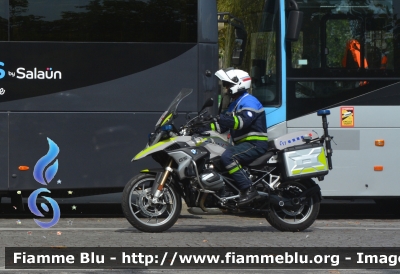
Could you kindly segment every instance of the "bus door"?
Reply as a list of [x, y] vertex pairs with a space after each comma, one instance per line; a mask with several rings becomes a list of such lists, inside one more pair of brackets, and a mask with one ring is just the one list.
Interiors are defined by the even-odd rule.
[[[259, 0], [250, 5], [248, 10], [235, 14], [238, 18], [233, 17], [227, 13], [220, 13], [220, 15], [229, 15], [230, 20], [235, 21], [224, 30], [226, 38], [225, 47], [222, 51], [224, 56], [220, 65], [223, 67], [235, 67], [249, 72], [252, 79], [251, 93], [261, 102], [265, 109], [267, 117], [267, 125], [269, 133], [269, 138], [274, 138], [282, 135], [286, 133], [286, 95], [284, 91], [286, 90], [286, 81], [285, 77], [286, 73], [285, 64], [286, 56], [281, 46], [288, 37], [292, 37], [296, 41], [297, 31], [293, 32], [300, 25], [298, 21], [292, 19], [300, 17], [290, 16], [298, 11], [296, 1], [280, 0]], [[240, 49], [245, 53], [242, 58], [237, 58], [240, 62], [235, 62], [234, 58], [238, 42], [238, 31], [232, 27], [238, 28], [238, 24], [246, 30], [247, 44], [245, 49]], [[241, 6], [249, 5], [247, 0], [239, 0]], [[222, 103], [222, 110], [227, 108], [228, 104]], [[293, 27], [285, 29], [286, 24]], [[291, 3], [295, 8], [288, 8]], [[219, 22], [228, 22], [226, 19]]]
[[286, 65], [285, 43], [290, 44], [299, 39], [299, 34], [297, 30], [301, 25], [301, 15], [296, 1], [272, 0], [266, 1], [262, 12], [258, 19], [258, 29], [253, 31], [250, 36], [250, 41], [251, 49], [250, 54], [251, 58], [250, 65], [250, 74], [252, 78], [252, 92], [260, 101], [264, 105], [267, 117], [267, 125], [270, 138], [275, 138], [287, 133], [286, 122], [287, 107], [286, 100]]
[[[252, 18], [257, 18], [257, 23], [252, 25], [259, 27], [250, 28], [249, 39], [250, 48], [249, 55], [250, 59], [246, 65], [252, 79], [252, 94], [264, 105], [267, 118], [267, 127], [271, 128], [285, 121], [285, 109], [284, 98], [282, 98], [282, 86], [281, 65], [279, 61], [281, 52], [279, 46], [281, 37], [280, 32], [282, 14], [278, 11], [281, 4], [279, 0], [270, 0], [265, 2], [262, 12], [252, 16]], [[271, 131], [268, 137], [273, 138], [274, 133]], [[275, 134], [279, 135], [287, 133], [283, 131]]]

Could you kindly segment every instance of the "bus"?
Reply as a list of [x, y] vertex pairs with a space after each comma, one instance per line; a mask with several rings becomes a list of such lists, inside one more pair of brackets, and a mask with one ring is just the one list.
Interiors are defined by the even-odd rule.
[[218, 49], [217, 6], [214, 0], [20, 0], [0, 0], [0, 197], [10, 197], [16, 208], [23, 210], [23, 202], [35, 189], [47, 188], [51, 193], [46, 196], [68, 198], [121, 192], [130, 178], [149, 165], [150, 160], [132, 164], [131, 160], [138, 151], [142, 150], [155, 123], [167, 106], [170, 100], [183, 88], [192, 88], [193, 92], [180, 110], [185, 114], [196, 112], [208, 97], [217, 98], [218, 81], [212, 74], [218, 70]]
[[[249, 72], [252, 79], [252, 92], [264, 105], [267, 117], [268, 134], [270, 139], [295, 131], [306, 129], [312, 129], [322, 136], [321, 123], [315, 112], [321, 109], [330, 109], [329, 123], [330, 133], [333, 137], [333, 168], [325, 180], [319, 182], [323, 198], [344, 199], [365, 198], [379, 200], [400, 198], [399, 168], [397, 160], [400, 149], [397, 144], [400, 137], [400, 123], [398, 117], [400, 110], [400, 20], [400, 1], [389, 0], [262, 0], [258, 11], [247, 14], [245, 10], [240, 14], [220, 13], [219, 22], [225, 23], [226, 35], [229, 46], [225, 46], [226, 57], [238, 53], [243, 62], [237, 62], [232, 58], [224, 58], [223, 66], [233, 65]], [[290, 25], [289, 21], [292, 11], [302, 25]], [[245, 29], [245, 33], [241, 35], [235, 29]], [[247, 39], [245, 43], [238, 43], [243, 37]], [[293, 32], [298, 34], [294, 36], [287, 35]], [[243, 24], [238, 24], [235, 18], [240, 20]]]

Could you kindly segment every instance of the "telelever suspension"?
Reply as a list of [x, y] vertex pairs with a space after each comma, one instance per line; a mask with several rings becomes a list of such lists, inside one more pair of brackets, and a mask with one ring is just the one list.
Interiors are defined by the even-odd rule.
[[[158, 186], [153, 195], [152, 203], [156, 203], [155, 204], [159, 202], [158, 199], [159, 199], [161, 195], [166, 181], [170, 173], [173, 171], [171, 167], [173, 162], [173, 160], [171, 159], [168, 165], [165, 169], [164, 173], [162, 176], [162, 178], [158, 185]], [[155, 182], [156, 185], [159, 182]]]
[[322, 140], [321, 141], [321, 142], [325, 141], [325, 144], [327, 152], [327, 156], [328, 164], [330, 171], [332, 168], [332, 158], [331, 160], [332, 153], [331, 142], [332, 138], [328, 133], [328, 128], [327, 115], [330, 115], [330, 111], [328, 110], [321, 110], [317, 112], [318, 117], [319, 116], [322, 116], [322, 124], [324, 132], [324, 135]]

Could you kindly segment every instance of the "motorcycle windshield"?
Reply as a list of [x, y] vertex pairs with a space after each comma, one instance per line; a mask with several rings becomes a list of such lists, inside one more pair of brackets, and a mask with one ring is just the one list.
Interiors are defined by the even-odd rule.
[[174, 117], [176, 113], [177, 109], [178, 106], [181, 101], [190, 94], [192, 93], [193, 89], [183, 88], [171, 103], [166, 111], [163, 113], [158, 121], [155, 126], [156, 129], [160, 126], [164, 125], [173, 120]]

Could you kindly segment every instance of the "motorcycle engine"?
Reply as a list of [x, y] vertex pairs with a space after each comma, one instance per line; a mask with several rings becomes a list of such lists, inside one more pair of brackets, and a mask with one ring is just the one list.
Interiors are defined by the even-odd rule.
[[[203, 203], [204, 207], [207, 208], [216, 208], [214, 207], [222, 208], [226, 208], [226, 204], [225, 206], [221, 206], [221, 200], [220, 200], [213, 195], [210, 195], [207, 193], [202, 194], [207, 196], [206, 197]], [[220, 198], [235, 196], [233, 195], [237, 195], [237, 191], [235, 194], [235, 192], [230, 186], [226, 185], [224, 185], [221, 189], [217, 191], [217, 196], [222, 197]], [[236, 204], [236, 200], [229, 200], [228, 202], [227, 200], [227, 204]]]
[[209, 190], [213, 190], [215, 191], [220, 189], [224, 186], [224, 182], [221, 176], [215, 171], [211, 169], [205, 169], [203, 173], [200, 176], [201, 183], [203, 184], [204, 188], [208, 189]]

